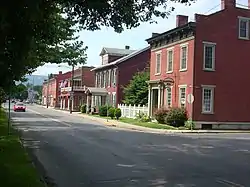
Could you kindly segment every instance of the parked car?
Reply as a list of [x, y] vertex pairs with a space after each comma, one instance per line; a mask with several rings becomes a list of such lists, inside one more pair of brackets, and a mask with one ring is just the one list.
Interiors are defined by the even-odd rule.
[[20, 103], [16, 103], [14, 106], [14, 112], [18, 111], [22, 111], [25, 112], [26, 110], [26, 105], [25, 107], [24, 103], [18, 102]]

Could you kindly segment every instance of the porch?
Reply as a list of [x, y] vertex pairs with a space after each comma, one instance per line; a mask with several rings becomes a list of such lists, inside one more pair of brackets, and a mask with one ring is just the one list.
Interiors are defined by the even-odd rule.
[[[172, 90], [171, 92], [174, 82], [175, 81], [171, 78], [165, 78], [167, 79], [159, 80], [151, 80], [147, 82], [149, 86], [148, 87], [149, 91], [148, 92], [148, 115], [150, 116], [154, 116], [155, 111], [163, 106], [170, 107], [172, 103]], [[169, 99], [167, 94], [166, 94], [170, 89], [170, 97]]]
[[108, 91], [104, 88], [88, 87], [85, 92], [87, 96], [86, 106], [87, 110], [86, 109], [87, 113], [94, 113], [98, 106], [100, 106], [108, 104]]

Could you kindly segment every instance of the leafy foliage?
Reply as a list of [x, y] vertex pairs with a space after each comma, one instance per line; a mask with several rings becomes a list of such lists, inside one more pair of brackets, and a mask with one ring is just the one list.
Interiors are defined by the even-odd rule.
[[124, 103], [127, 104], [146, 105], [148, 102], [148, 84], [145, 82], [149, 80], [150, 76], [149, 71], [145, 71], [143, 72], [139, 72], [135, 74], [130, 82], [124, 89]]
[[172, 126], [177, 127], [184, 126], [186, 121], [187, 121], [188, 117], [187, 116], [187, 112], [185, 108], [177, 108], [174, 107], [170, 109], [165, 119], [167, 124]]
[[115, 116], [115, 110], [117, 110], [113, 107], [112, 107], [110, 108], [109, 108], [108, 112], [108, 116], [111, 117], [112, 120]]
[[166, 124], [166, 123], [165, 119], [168, 114], [169, 110], [168, 109], [163, 107], [164, 108], [161, 108], [157, 109], [155, 113], [154, 112], [155, 118], [156, 119], [158, 123], [162, 124]]
[[114, 113], [117, 120], [119, 120], [119, 118], [120, 118], [122, 114], [121, 113], [121, 109], [120, 108], [116, 108], [115, 111], [115, 113]]
[[5, 100], [6, 96], [6, 95], [3, 89], [0, 87], [0, 109], [2, 104]]
[[143, 122], [150, 122], [151, 120], [150, 116], [147, 115], [147, 114], [140, 111], [139, 112], [138, 114], [137, 112], [136, 118], [138, 121]]
[[157, 17], [165, 18], [175, 9], [169, 5], [170, 2], [187, 3], [194, 2], [194, 0], [117, 0], [113, 1], [103, 0], [52, 0], [54, 1], [42, 0], [37, 1], [31, 0], [16, 1], [10, 0], [2, 4], [0, 8], [0, 52], [0, 86], [6, 90], [14, 81], [19, 81], [22, 77], [28, 73], [32, 73], [37, 67], [47, 63], [60, 63], [65, 62], [68, 58], [71, 65], [82, 62], [86, 59], [85, 53], [86, 48], [79, 47], [82, 42], [68, 42], [77, 39], [74, 34], [81, 29], [97, 30], [104, 26], [112, 27], [115, 31], [120, 33], [126, 28], [138, 27], [143, 22], [155, 22], [154, 18]]
[[28, 92], [27, 88], [24, 84], [20, 83], [22, 84], [19, 84], [15, 86], [12, 87], [11, 92], [13, 98], [17, 99], [24, 100], [28, 98]]
[[104, 105], [103, 106], [99, 106], [99, 115], [105, 117], [103, 116], [107, 116], [108, 112], [109, 109], [113, 107], [110, 106]]
[[80, 109], [81, 113], [86, 113], [86, 109], [87, 105], [85, 104], [83, 105], [82, 105]]

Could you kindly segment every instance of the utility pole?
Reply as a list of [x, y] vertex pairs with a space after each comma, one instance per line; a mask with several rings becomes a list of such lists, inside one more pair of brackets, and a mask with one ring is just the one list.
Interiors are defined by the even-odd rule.
[[73, 99], [74, 95], [73, 97], [74, 93], [73, 83], [74, 79], [74, 64], [72, 65], [71, 80], [71, 84], [70, 99], [70, 106], [69, 111], [70, 109], [70, 114], [72, 114], [72, 113], [73, 107], [72, 109], [73, 105]]
[[49, 75], [48, 73], [47, 86], [47, 90], [46, 103], [47, 109], [49, 105], [49, 99], [48, 101], [49, 93]]

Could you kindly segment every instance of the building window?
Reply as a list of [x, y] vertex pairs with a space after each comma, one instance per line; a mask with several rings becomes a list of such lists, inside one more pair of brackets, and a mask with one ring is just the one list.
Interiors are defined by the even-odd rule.
[[112, 105], [115, 106], [116, 106], [116, 93], [114, 93], [116, 92], [112, 93]]
[[250, 18], [246, 18], [240, 17], [239, 20], [239, 38], [242, 39], [249, 39], [249, 22]]
[[167, 53], [167, 72], [172, 72], [173, 70], [173, 50], [168, 50]]
[[155, 74], [160, 74], [161, 72], [161, 53], [159, 52], [157, 53], [156, 54], [156, 68], [155, 66], [156, 70], [155, 68]]
[[116, 78], [117, 70], [118, 69], [114, 69], [113, 71], [113, 75], [111, 76], [113, 76], [113, 80], [112, 85], [114, 88], [116, 85], [116, 80], [117, 76]]
[[171, 107], [172, 105], [172, 88], [170, 87], [169, 86], [166, 90], [166, 95], [167, 103], [167, 107]]
[[203, 69], [206, 70], [214, 70], [215, 68], [215, 48], [216, 44], [208, 43], [204, 42], [204, 56]]
[[107, 73], [107, 84], [109, 88], [110, 86], [110, 70], [108, 70]]
[[202, 91], [202, 113], [213, 113], [214, 96], [214, 86], [203, 86]]
[[188, 50], [187, 46], [181, 46], [180, 61], [180, 70], [183, 70], [181, 71], [186, 70], [187, 70], [187, 48]]
[[179, 86], [179, 106], [181, 107], [185, 107], [186, 105], [186, 86]]

